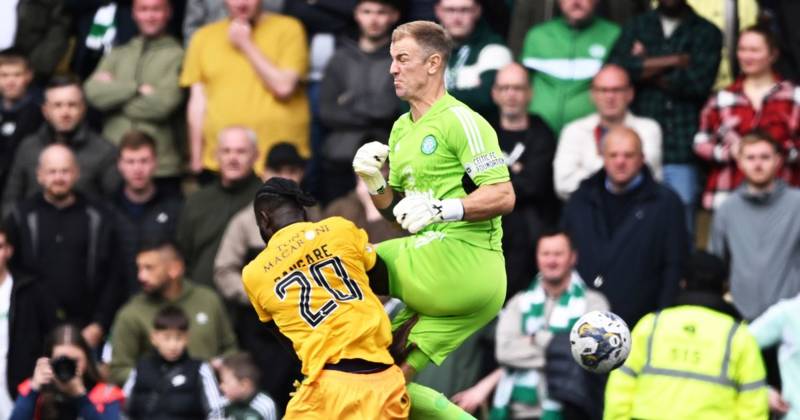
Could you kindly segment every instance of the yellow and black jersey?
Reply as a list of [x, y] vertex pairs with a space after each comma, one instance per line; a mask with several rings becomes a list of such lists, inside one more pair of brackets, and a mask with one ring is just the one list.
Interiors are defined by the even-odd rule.
[[327, 363], [335, 363], [342, 359], [358, 358], [379, 363], [393, 364], [387, 349], [391, 342], [390, 322], [381, 303], [370, 288], [366, 272], [376, 264], [376, 254], [364, 230], [358, 228], [351, 222], [340, 217], [333, 217], [315, 223], [307, 222], [295, 223], [280, 230], [271, 238], [267, 247], [243, 269], [244, 287], [256, 311], [263, 322], [274, 320], [280, 331], [292, 341], [294, 349], [302, 362], [302, 373], [312, 382]]

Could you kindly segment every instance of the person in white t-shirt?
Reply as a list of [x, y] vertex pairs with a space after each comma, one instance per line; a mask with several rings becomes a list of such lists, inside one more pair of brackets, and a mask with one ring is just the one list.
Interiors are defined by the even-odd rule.
[[603, 160], [600, 152], [605, 134], [616, 126], [626, 126], [634, 130], [641, 140], [646, 163], [657, 181], [662, 179], [662, 134], [659, 124], [653, 119], [636, 116], [629, 111], [629, 107], [634, 98], [634, 91], [626, 70], [617, 65], [610, 64], [605, 66], [597, 73], [592, 82], [591, 91], [592, 100], [596, 107], [596, 112], [567, 124], [561, 132], [553, 164], [554, 172], [554, 185], [557, 196], [566, 201], [582, 181], [603, 167]]

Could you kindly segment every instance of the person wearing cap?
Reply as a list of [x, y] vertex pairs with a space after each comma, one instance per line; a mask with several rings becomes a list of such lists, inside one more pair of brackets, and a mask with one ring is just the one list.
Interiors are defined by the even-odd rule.
[[[255, 215], [250, 204], [241, 209], [229, 222], [224, 232], [214, 262], [214, 283], [231, 310], [240, 347], [253, 355], [255, 362], [261, 370], [271, 374], [262, 376], [260, 386], [275, 399], [279, 407], [284, 407], [288, 401], [294, 379], [300, 379], [300, 365], [296, 357], [288, 353], [273, 334], [263, 334], [263, 328], [255, 314], [242, 284], [242, 268], [254, 257], [264, 249], [265, 244], [257, 229]], [[287, 142], [281, 142], [272, 147], [268, 153], [263, 177], [265, 181], [275, 177], [285, 178], [300, 183], [303, 178], [306, 162], [299, 154], [295, 146]], [[320, 219], [320, 209], [314, 206], [308, 209], [309, 220], [316, 221]]]
[[374, 246], [370, 244], [366, 232], [341, 217], [328, 218], [318, 222], [310, 222], [306, 209], [315, 204], [315, 200], [291, 180], [275, 177], [264, 183], [257, 193], [254, 203], [258, 229], [267, 247], [244, 268], [242, 275], [244, 287], [260, 320], [274, 323], [292, 342], [295, 351], [302, 362], [303, 380], [286, 408], [285, 419], [399, 419], [408, 417], [410, 406], [404, 375], [389, 353], [392, 336], [390, 321], [380, 301], [371, 288], [370, 279], [377, 271], [386, 271], [386, 265], [380, 263]]
[[249, 204], [262, 181], [254, 174], [253, 167], [257, 157], [257, 134], [252, 130], [243, 126], [230, 126], [220, 132], [217, 153], [220, 171], [219, 179], [213, 183], [202, 188], [189, 196], [179, 218], [176, 239], [185, 257], [187, 277], [199, 284], [213, 287], [213, 264], [224, 230], [233, 216]]
[[696, 251], [689, 260], [689, 269], [681, 283], [683, 289], [674, 306], [647, 315], [633, 328], [631, 352], [624, 365], [610, 374], [605, 395], [605, 419], [658, 418], [669, 412], [669, 418], [724, 419], [768, 419], [767, 390], [765, 383], [765, 369], [757, 343], [736, 309], [723, 299], [728, 273], [725, 263], [717, 257], [704, 251]]

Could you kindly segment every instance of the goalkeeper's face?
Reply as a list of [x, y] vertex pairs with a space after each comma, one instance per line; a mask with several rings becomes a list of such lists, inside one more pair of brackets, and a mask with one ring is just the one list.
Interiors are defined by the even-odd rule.
[[406, 36], [392, 42], [390, 49], [392, 59], [390, 70], [393, 79], [396, 95], [403, 100], [411, 100], [419, 98], [426, 93], [432, 80], [436, 77], [441, 77], [441, 55], [427, 53], [412, 37]]

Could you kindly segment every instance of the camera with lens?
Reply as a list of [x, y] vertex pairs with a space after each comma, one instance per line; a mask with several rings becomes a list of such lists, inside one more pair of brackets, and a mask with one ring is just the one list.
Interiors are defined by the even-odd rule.
[[59, 382], [64, 383], [69, 382], [76, 375], [77, 362], [76, 360], [65, 356], [61, 356], [51, 360], [51, 366], [55, 377]]

